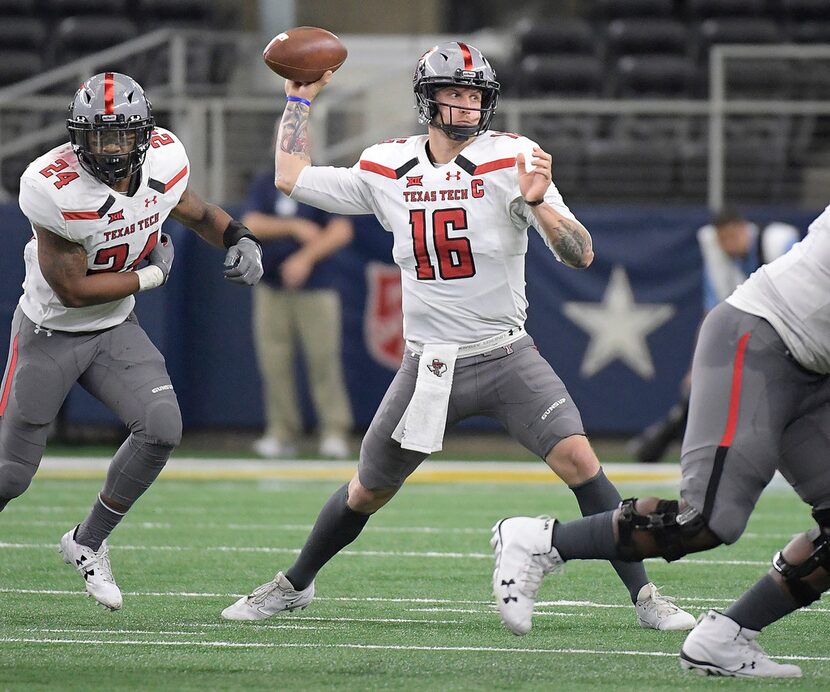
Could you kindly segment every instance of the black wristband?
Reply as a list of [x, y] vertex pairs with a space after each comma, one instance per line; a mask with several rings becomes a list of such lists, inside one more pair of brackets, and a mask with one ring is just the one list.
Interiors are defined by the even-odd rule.
[[261, 247], [261, 243], [251, 232], [245, 225], [234, 219], [231, 220], [223, 233], [223, 245], [227, 248], [237, 244], [241, 238], [247, 238], [255, 242]]
[[524, 200], [525, 204], [531, 207], [535, 207], [540, 205], [545, 201], [543, 197], [541, 199], [532, 202], [527, 200]]

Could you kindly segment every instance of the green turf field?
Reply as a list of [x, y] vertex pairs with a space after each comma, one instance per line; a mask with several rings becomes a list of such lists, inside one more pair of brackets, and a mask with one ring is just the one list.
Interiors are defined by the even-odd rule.
[[[550, 576], [543, 586], [532, 633], [519, 639], [503, 628], [491, 603], [489, 527], [502, 516], [513, 514], [577, 516], [576, 502], [564, 486], [550, 482], [502, 483], [412, 483], [370, 522], [361, 537], [322, 572], [317, 581], [317, 598], [307, 610], [257, 623], [228, 623], [218, 617], [222, 608], [291, 563], [322, 503], [340, 483], [333, 480], [158, 480], [112, 537], [111, 554], [115, 575], [125, 597], [123, 610], [112, 614], [82, 595], [82, 579], [60, 560], [55, 547], [62, 534], [85, 515], [101, 481], [44, 477], [0, 516], [0, 689], [143, 689], [560, 690], [607, 687], [616, 690], [698, 689], [705, 687], [749, 689], [753, 682], [698, 677], [680, 669], [676, 657], [684, 634], [640, 630], [626, 594], [607, 563], [570, 563], [564, 576]], [[809, 513], [789, 489], [769, 489], [740, 542], [672, 564], [652, 561], [647, 564], [652, 580], [696, 614], [710, 607], [723, 607], [766, 570], [771, 554], [809, 524]], [[769, 653], [800, 664], [806, 677], [799, 681], [762, 683], [764, 688], [830, 689], [828, 608], [826, 599], [764, 631], [760, 641]], [[625, 483], [622, 495], [672, 493], [671, 489]]]

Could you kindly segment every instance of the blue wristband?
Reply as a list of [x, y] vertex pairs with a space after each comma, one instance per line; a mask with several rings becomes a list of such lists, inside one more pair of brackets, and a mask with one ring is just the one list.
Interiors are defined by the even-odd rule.
[[298, 102], [310, 107], [311, 103], [309, 100], [300, 97], [294, 96], [287, 96], [286, 99], [289, 102]]

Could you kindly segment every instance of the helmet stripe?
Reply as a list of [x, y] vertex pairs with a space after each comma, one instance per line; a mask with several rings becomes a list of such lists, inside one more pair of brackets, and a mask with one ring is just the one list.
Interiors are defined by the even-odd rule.
[[114, 114], [114, 77], [112, 72], [105, 73], [104, 88], [104, 98], [105, 114]]
[[473, 62], [471, 52], [468, 46], [464, 43], [459, 42], [458, 45], [461, 50], [464, 63], [464, 70], [473, 70]]

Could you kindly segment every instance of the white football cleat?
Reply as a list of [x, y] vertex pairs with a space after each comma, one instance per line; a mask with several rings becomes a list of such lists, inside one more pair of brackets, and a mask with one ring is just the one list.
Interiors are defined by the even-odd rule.
[[296, 590], [282, 572], [278, 572], [274, 579], [260, 586], [249, 595], [241, 598], [233, 604], [224, 609], [221, 614], [223, 618], [230, 620], [258, 620], [265, 619], [281, 611], [303, 610], [312, 601], [315, 591], [314, 582], [300, 592]]
[[675, 605], [673, 598], [661, 595], [653, 583], [648, 583], [641, 588], [635, 604], [639, 626], [646, 628], [650, 628], [658, 630], [690, 630], [695, 627], [696, 621], [694, 616]]
[[779, 664], [768, 657], [756, 641], [759, 632], [743, 628], [730, 618], [714, 610], [710, 611], [700, 617], [697, 625], [687, 637], [680, 652], [680, 664], [682, 668], [694, 671], [701, 675], [740, 677], [771, 677], [778, 678], [801, 677], [802, 673], [800, 667], [790, 664]]
[[564, 563], [556, 549], [551, 546], [554, 521], [551, 517], [510, 517], [502, 520], [495, 525], [490, 543], [494, 550], [496, 563], [493, 575], [493, 591], [503, 624], [516, 635], [528, 634], [532, 626], [532, 615], [538, 591], [545, 574], [561, 571]]
[[326, 458], [341, 459], [346, 459], [350, 458], [351, 454], [348, 443], [343, 437], [330, 435], [323, 438], [320, 443], [319, 448], [319, 455]]
[[297, 458], [299, 450], [295, 444], [284, 442], [272, 437], [264, 436], [255, 440], [252, 446], [255, 453], [264, 458], [271, 459], [293, 459]]
[[65, 533], [61, 540], [59, 550], [65, 563], [69, 564], [76, 568], [84, 579], [86, 592], [103, 606], [111, 610], [121, 609], [123, 600], [121, 592], [114, 580], [108, 553], [108, 545], [105, 539], [101, 545], [98, 551], [78, 543], [74, 539], [78, 526]]

